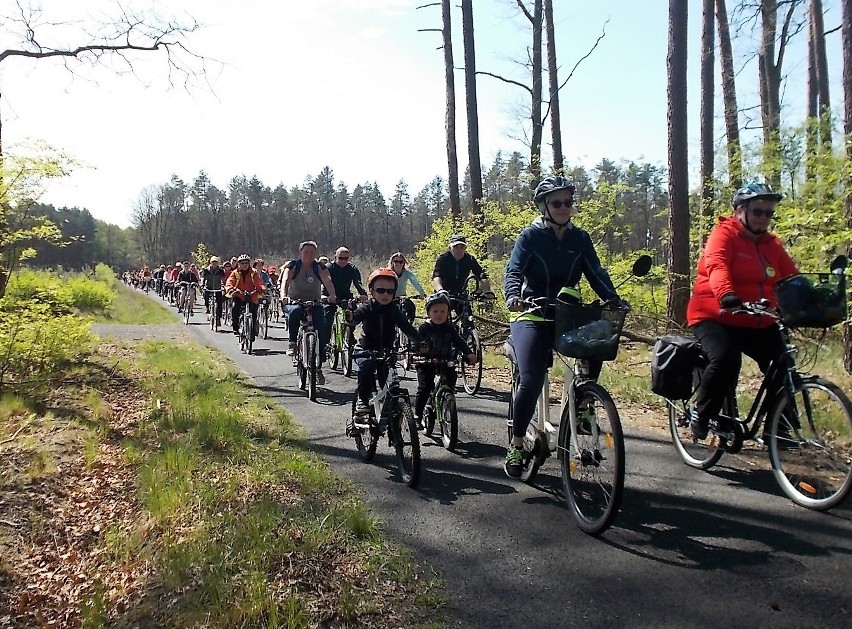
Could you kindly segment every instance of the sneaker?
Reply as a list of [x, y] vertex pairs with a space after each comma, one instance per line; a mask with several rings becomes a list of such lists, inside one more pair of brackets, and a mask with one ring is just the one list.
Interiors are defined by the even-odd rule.
[[695, 439], [700, 441], [706, 439], [709, 431], [709, 420], [703, 420], [698, 417], [696, 412], [693, 407], [690, 411], [691, 415], [689, 426]]
[[357, 414], [369, 414], [371, 409], [368, 403], [364, 401], [359, 399], [356, 405], [355, 412]]
[[323, 371], [321, 368], [317, 370], [316, 375], [317, 384], [322, 385], [326, 384], [326, 379]]
[[504, 471], [509, 477], [518, 478], [521, 476], [523, 469], [523, 452], [522, 448], [510, 444], [508, 448], [504, 465]]
[[416, 425], [417, 430], [420, 431], [424, 430], [424, 426], [422, 418], [422, 415], [419, 415], [415, 414], [414, 417]]
[[296, 343], [295, 341], [291, 341], [288, 345], [287, 355], [291, 356], [295, 354], [296, 347]]

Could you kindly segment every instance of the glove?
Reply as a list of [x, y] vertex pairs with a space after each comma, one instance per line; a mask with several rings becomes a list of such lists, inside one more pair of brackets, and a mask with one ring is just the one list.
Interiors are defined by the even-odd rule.
[[524, 305], [522, 300], [518, 297], [511, 297], [507, 302], [507, 307], [509, 311], [517, 312], [523, 310]]
[[731, 292], [723, 296], [720, 300], [720, 305], [725, 309], [733, 309], [742, 306], [742, 302], [735, 293]]

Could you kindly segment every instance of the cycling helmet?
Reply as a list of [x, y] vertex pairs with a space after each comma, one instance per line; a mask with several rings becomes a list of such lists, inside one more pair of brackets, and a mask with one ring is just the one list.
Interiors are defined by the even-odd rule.
[[368, 279], [368, 288], [371, 288], [374, 281], [380, 278], [388, 279], [393, 281], [395, 285], [398, 284], [398, 278], [396, 274], [393, 270], [386, 268], [377, 269], [371, 273]]
[[559, 190], [568, 190], [575, 191], [576, 187], [574, 183], [561, 175], [550, 175], [542, 179], [536, 187], [534, 194], [534, 203], [539, 204], [550, 194]]
[[247, 254], [242, 254], [237, 258], [237, 262], [251, 262], [251, 257]]
[[450, 304], [451, 306], [449, 298], [446, 293], [433, 293], [426, 298], [425, 305], [425, 309], [427, 313], [433, 305], [440, 304], [446, 304], [449, 308]]
[[763, 183], [753, 182], [737, 190], [733, 196], [732, 201], [732, 207], [734, 208], [753, 199], [763, 198], [778, 202], [783, 198], [783, 194], [775, 193], [768, 184]]
[[274, 273], [277, 271], [277, 267], [275, 266], [269, 266], [267, 270], [268, 270], [269, 273]]

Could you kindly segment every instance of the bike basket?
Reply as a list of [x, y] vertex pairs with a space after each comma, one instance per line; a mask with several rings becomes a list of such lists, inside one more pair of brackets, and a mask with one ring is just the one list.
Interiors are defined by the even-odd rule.
[[775, 287], [775, 293], [783, 320], [786, 325], [797, 328], [827, 328], [843, 322], [847, 315], [845, 275], [832, 273], [809, 273], [795, 275], [780, 281]]
[[611, 309], [593, 306], [569, 304], [560, 302], [555, 305], [555, 339], [554, 348], [557, 353], [567, 357], [583, 359], [598, 358], [604, 360], [614, 360], [618, 352], [619, 338], [622, 332], [627, 311], [626, 309]]

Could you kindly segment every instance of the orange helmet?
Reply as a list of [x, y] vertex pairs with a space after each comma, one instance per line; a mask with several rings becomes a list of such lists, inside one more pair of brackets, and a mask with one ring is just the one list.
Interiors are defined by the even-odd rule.
[[396, 286], [398, 283], [398, 278], [395, 272], [388, 268], [381, 268], [377, 269], [371, 273], [368, 279], [368, 288], [371, 288], [373, 283], [377, 279], [382, 278], [392, 280]]

